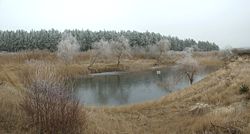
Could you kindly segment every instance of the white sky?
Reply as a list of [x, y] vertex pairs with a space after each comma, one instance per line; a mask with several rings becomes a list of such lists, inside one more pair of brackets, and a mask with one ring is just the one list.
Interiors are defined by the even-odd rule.
[[196, 40], [206, 40], [217, 43], [222, 48], [228, 45], [235, 47], [250, 47], [250, 0], [0, 0], [0, 30], [14, 30], [18, 29], [31, 30], [50, 29], [52, 28], [60, 30], [69, 29], [87, 29], [95, 31], [98, 30], [134, 30], [142, 32], [146, 31], [160, 33], [166, 35], [177, 36], [182, 39], [187, 38], [192, 38]]

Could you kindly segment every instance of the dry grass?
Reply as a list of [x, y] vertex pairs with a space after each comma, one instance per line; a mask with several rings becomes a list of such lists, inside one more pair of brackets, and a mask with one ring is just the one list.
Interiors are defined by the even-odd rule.
[[[250, 83], [250, 76], [245, 74], [250, 74], [250, 58], [246, 58], [247, 60], [239, 62], [239, 61], [234, 62], [212, 74], [203, 80], [186, 89], [173, 93], [156, 101], [133, 105], [110, 108], [89, 108], [88, 111], [90, 125], [88, 130], [89, 132], [104, 133], [172, 133], [198, 133], [202, 134], [209, 133], [250, 133], [249, 129], [250, 117], [250, 106], [244, 95], [239, 94], [239, 86], [243, 83]], [[199, 103], [207, 104], [203, 113], [193, 113], [192, 108]]]
[[[250, 133], [250, 128], [248, 125], [250, 122], [250, 107], [246, 98], [247, 94], [239, 94], [239, 85], [246, 83], [249, 87], [250, 79], [250, 65], [250, 57], [241, 57], [228, 65], [188, 88], [172, 93], [158, 100], [132, 105], [113, 107], [90, 107], [86, 108], [87, 122], [88, 126], [85, 133], [104, 133], [108, 134], [143, 133], [152, 133], [156, 134], [169, 133], [173, 134], [176, 133], [228, 133], [232, 132], [239, 133]], [[32, 58], [33, 60], [25, 58], [18, 59], [18, 54], [1, 54], [0, 59], [1, 63], [0, 68], [0, 90], [1, 128], [0, 132], [6, 133], [7, 131], [11, 133], [22, 132], [22, 122], [21, 118], [22, 113], [18, 107], [18, 103], [20, 98], [20, 93], [23, 88], [25, 78], [27, 78], [27, 73], [33, 69], [29, 66], [34, 62], [43, 62], [52, 64], [56, 67], [58, 72], [62, 75], [75, 77], [76, 75], [80, 76], [91, 72], [87, 68], [89, 61], [89, 54], [82, 53], [74, 58], [71, 64], [66, 65], [59, 61], [52, 52], [41, 57]], [[129, 59], [123, 59], [121, 63], [124, 70], [135, 71], [154, 67], [155, 59], [137, 59], [131, 58]], [[219, 60], [215, 61], [218, 57], [213, 54], [202, 54], [200, 53], [194, 56], [203, 64], [210, 65], [217, 65], [223, 62]], [[107, 71], [113, 71], [115, 62], [105, 62], [99, 61], [94, 67], [98, 72]], [[197, 107], [197, 104], [204, 104], [205, 106], [196, 108], [197, 111], [193, 111], [193, 107]], [[169, 64], [164, 64], [161, 67]]]
[[[82, 129], [75, 129], [75, 124], [82, 125], [79, 127], [84, 127], [82, 123], [76, 123], [82, 120], [77, 118], [85, 114], [83, 108], [78, 106], [78, 101], [71, 103], [65, 91], [64, 98], [59, 98], [63, 95], [58, 92], [59, 91], [67, 88], [63, 85], [56, 87], [58, 85], [53, 85], [54, 83], [58, 83], [55, 78], [61, 78], [68, 81], [67, 77], [64, 75], [72, 76], [72, 73], [80, 73], [78, 72], [69, 71], [73, 65], [63, 65], [63, 67], [58, 67], [58, 65], [62, 65], [43, 61], [33, 61], [14, 67], [13, 63], [1, 66], [1, 72], [0, 76], [1, 80], [0, 89], [0, 133], [29, 133], [38, 132], [37, 128], [33, 131], [31, 126], [36, 126], [37, 122], [32, 122], [28, 116], [27, 111], [35, 111], [40, 114], [44, 109], [48, 108], [52, 110], [45, 119], [46, 123], [48, 122], [53, 123], [46, 128], [51, 128], [48, 133], [54, 132], [61, 128], [66, 132], [72, 132], [73, 128], [78, 132]], [[36, 97], [33, 96], [29, 96], [27, 90], [33, 84], [33, 89], [37, 89], [39, 84], [45, 86], [41, 87], [41, 91], [47, 87], [48, 87], [48, 91], [52, 92], [54, 87], [57, 88], [57, 91], [53, 91], [58, 94], [50, 94], [50, 98], [47, 98], [49, 100], [40, 100], [40, 102], [33, 102], [29, 101]], [[39, 112], [34, 109], [30, 104], [43, 103], [44, 101], [44, 107], [38, 107], [41, 108]], [[48, 94], [39, 94], [40, 97], [46, 98]], [[37, 85], [34, 85], [34, 80], [38, 83]], [[56, 125], [55, 123], [65, 124], [63, 126], [58, 124]], [[38, 117], [36, 113], [34, 117]], [[62, 117], [57, 115], [62, 114]], [[52, 102], [47, 104], [46, 102]], [[76, 69], [75, 71], [80, 71]], [[50, 118], [53, 120], [48, 120]], [[58, 103], [58, 105], [54, 105]], [[40, 117], [44, 117], [43, 115]], [[20, 101], [22, 104], [21, 106]]]
[[24, 126], [27, 130], [27, 132], [36, 133], [41, 133], [52, 134], [56, 133], [60, 134], [67, 133], [72, 133], [76, 134], [78, 133], [82, 133], [85, 127], [85, 113], [83, 109], [79, 104], [79, 100], [72, 94], [72, 86], [70, 80], [66, 77], [62, 76], [56, 71], [56, 67], [55, 65], [42, 62], [35, 62], [30, 65], [35, 66], [35, 70], [29, 73], [26, 78], [25, 85], [26, 89], [23, 93], [24, 96], [20, 102], [20, 108], [25, 114], [23, 117], [25, 121]]
[[22, 118], [22, 113], [18, 106], [21, 96], [20, 92], [16, 89], [15, 88], [10, 86], [0, 85], [0, 124], [0, 133], [18, 133], [21, 129], [23, 122], [21, 116]]
[[56, 55], [55, 53], [52, 53], [48, 51], [35, 50], [33, 51], [25, 51], [13, 53], [0, 53], [0, 63], [3, 64], [10, 64], [12, 63], [17, 64], [21, 64], [27, 62], [25, 61], [36, 60], [40, 60], [53, 61], [57, 60]]
[[222, 60], [223, 56], [223, 54], [219, 52], [215, 51], [211, 51], [213, 52], [195, 52], [193, 55], [196, 60], [202, 65], [211, 66], [223, 66], [225, 61]]

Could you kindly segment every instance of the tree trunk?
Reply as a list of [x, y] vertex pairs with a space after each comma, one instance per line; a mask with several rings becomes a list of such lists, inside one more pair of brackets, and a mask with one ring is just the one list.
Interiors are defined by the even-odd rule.
[[158, 66], [160, 64], [160, 60], [163, 52], [161, 51], [159, 56], [157, 60], [157, 61]]
[[191, 86], [192, 85], [194, 78], [193, 80], [194, 73], [191, 73], [191, 74], [188, 72], [186, 72], [186, 74], [189, 80]]
[[119, 67], [120, 63], [120, 58], [118, 58], [117, 67]]
[[93, 66], [96, 61], [97, 57], [96, 55], [93, 60], [92, 58], [91, 62], [90, 60], [90, 66], [89, 64], [88, 68]]
[[117, 63], [117, 67], [119, 67], [120, 63], [120, 59], [122, 55], [122, 53], [118, 55]]

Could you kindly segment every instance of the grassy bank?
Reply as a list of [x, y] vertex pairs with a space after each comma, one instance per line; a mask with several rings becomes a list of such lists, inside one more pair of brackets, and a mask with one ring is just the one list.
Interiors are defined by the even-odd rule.
[[[212, 74], [203, 80], [186, 89], [173, 93], [156, 101], [133, 105], [114, 107], [106, 107], [102, 108], [90, 107], [85, 108], [87, 119], [87, 128], [85, 128], [86, 133], [176, 133], [186, 133], [225, 132], [232, 131], [249, 132], [248, 126], [249, 118], [249, 108], [246, 98], [247, 94], [239, 94], [239, 86], [244, 83], [250, 83], [248, 75], [250, 71], [250, 64], [249, 57], [240, 57], [223, 68]], [[90, 73], [123, 70], [124, 71], [139, 71], [149, 69], [153, 67], [162, 67], [175, 64], [175, 61], [182, 56], [176, 53], [175, 58], [161, 60], [163, 61], [159, 64], [156, 64], [156, 60], [152, 58], [141, 58], [135, 56], [121, 60], [121, 65], [117, 67], [114, 59], [104, 60], [106, 61], [99, 60], [91, 69], [93, 70], [88, 69], [89, 61], [89, 53], [79, 53], [71, 62], [66, 64], [58, 58], [55, 53], [45, 52], [27, 52], [25, 53], [9, 53], [1, 54], [0, 59], [1, 64], [0, 67], [0, 110], [0, 133], [17, 133], [26, 132], [27, 127], [24, 127], [23, 113], [20, 109], [19, 103], [22, 98], [22, 92], [25, 90], [24, 85], [28, 73], [33, 71], [36, 64], [49, 64], [55, 66], [57, 73], [63, 76], [76, 77]], [[217, 53], [195, 53], [193, 57], [198, 60], [200, 64], [208, 66], [220, 66], [224, 65], [224, 61], [222, 61]]]
[[246, 83], [249, 87], [250, 79], [250, 57], [239, 57], [236, 61], [232, 62], [223, 68], [214, 73], [211, 74], [201, 81], [187, 88], [177, 92], [172, 93], [156, 101], [142, 103], [133, 105], [110, 108], [89, 108], [87, 109], [89, 117], [89, 128], [87, 129], [89, 133], [169, 133], [197, 133], [201, 134], [208, 133], [250, 133], [250, 128], [248, 124], [250, 123], [250, 107], [248, 97], [250, 93], [240, 94], [239, 88], [241, 84]]

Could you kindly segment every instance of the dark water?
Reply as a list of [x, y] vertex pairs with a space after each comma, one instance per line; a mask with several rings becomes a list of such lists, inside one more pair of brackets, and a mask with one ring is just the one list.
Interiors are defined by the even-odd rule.
[[[180, 73], [179, 67], [168, 67], [170, 68], [160, 69], [161, 74], [157, 74], [155, 70], [141, 72], [131, 73], [120, 73], [116, 72], [110, 73], [104, 73], [92, 75], [87, 76], [79, 80], [75, 89], [75, 94], [79, 97], [82, 104], [89, 105], [118, 105], [135, 103], [144, 102], [142, 101], [157, 99], [173, 91], [185, 88], [185, 87], [190, 86], [188, 79]], [[195, 82], [196, 82], [202, 79], [208, 74], [216, 70], [215, 68], [202, 68], [195, 77]]]

